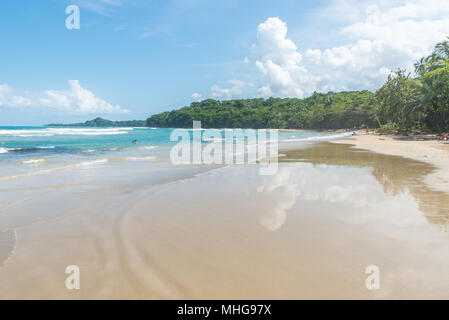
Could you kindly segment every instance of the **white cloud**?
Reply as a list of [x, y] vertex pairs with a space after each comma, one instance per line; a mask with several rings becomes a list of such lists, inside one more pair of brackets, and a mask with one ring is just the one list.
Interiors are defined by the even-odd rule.
[[[365, 88], [374, 89], [381, 85], [390, 71], [399, 68], [406, 68], [413, 71], [413, 63], [421, 57], [430, 53], [434, 45], [449, 35], [449, 3], [444, 1], [426, 0], [381, 2], [366, 1], [353, 5], [351, 21], [341, 27], [339, 31], [342, 38], [347, 39], [344, 44], [321, 50], [315, 49], [309, 49], [306, 54], [310, 61], [318, 66], [313, 71], [318, 72], [330, 68], [333, 82], [355, 89], [361, 89]], [[354, 1], [348, 0], [346, 1], [338, 1], [325, 12], [331, 15], [334, 7], [349, 7]]]
[[248, 85], [243, 81], [235, 79], [227, 81], [231, 84], [231, 88], [223, 88], [217, 85], [213, 85], [211, 88], [211, 97], [214, 98], [223, 98], [228, 99], [237, 97], [242, 95], [244, 91], [244, 90]]
[[256, 66], [262, 74], [267, 82], [259, 88], [259, 94], [267, 96], [268, 95], [302, 97], [307, 93], [314, 90], [317, 85], [319, 78], [313, 75], [301, 64], [302, 56], [294, 42], [287, 38], [287, 26], [283, 21], [276, 17], [272, 17], [258, 25], [258, 42], [255, 47], [256, 53], [259, 58], [255, 63]]
[[273, 94], [269, 85], [265, 85], [261, 87], [258, 90], [258, 92], [261, 96], [268, 97], [272, 96]]
[[119, 105], [113, 105], [100, 98], [96, 97], [93, 92], [82, 87], [78, 80], [69, 80], [68, 83], [70, 88], [66, 91], [50, 90], [45, 91], [43, 94], [38, 94], [37, 97], [33, 96], [14, 95], [14, 90], [7, 84], [0, 85], [0, 106], [13, 107], [45, 107], [57, 109], [71, 113], [82, 114], [100, 114], [123, 113], [128, 113], [129, 111], [125, 109], [121, 109]]
[[320, 63], [319, 62], [321, 58], [321, 50], [317, 49], [307, 49], [306, 52], [306, 57], [313, 62], [318, 63]]
[[[449, 34], [449, 1], [431, 0], [333, 0], [329, 6], [323, 7], [313, 13], [313, 20], [318, 22], [306, 26], [316, 35], [313, 48], [306, 43], [295, 43], [289, 36], [286, 23], [277, 17], [270, 17], [257, 26], [257, 42], [252, 45], [252, 57], [244, 60], [256, 67], [245, 77], [254, 79], [260, 96], [301, 97], [309, 95], [316, 91], [321, 92], [347, 90], [376, 90], [382, 85], [391, 71], [399, 68], [413, 71], [413, 65], [415, 61], [431, 52], [436, 43], [445, 39]], [[212, 92], [216, 96], [235, 97], [247, 92], [248, 87], [237, 90], [223, 89], [215, 85]]]
[[0, 84], [0, 106], [8, 106], [12, 107], [21, 106], [30, 106], [33, 102], [29, 99], [21, 96], [13, 95], [13, 91], [12, 87], [7, 84]]
[[273, 17], [258, 25], [258, 46], [263, 55], [262, 59], [265, 61], [275, 61], [280, 64], [285, 65], [296, 65], [301, 62], [302, 56], [297, 50], [297, 47], [294, 42], [286, 38], [287, 34], [287, 25], [277, 17]]
[[193, 92], [192, 97], [195, 101], [197, 101], [201, 100], [202, 96], [202, 95], [198, 93], [194, 93]]

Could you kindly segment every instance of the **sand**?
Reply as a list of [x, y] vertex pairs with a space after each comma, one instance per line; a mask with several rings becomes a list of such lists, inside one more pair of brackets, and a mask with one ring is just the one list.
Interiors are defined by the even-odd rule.
[[[283, 150], [277, 175], [259, 176], [259, 165], [240, 165], [224, 167], [181, 166], [175, 167], [166, 162], [110, 161], [88, 166], [78, 166], [36, 174], [25, 174], [0, 182], [0, 299], [383, 299], [449, 299], [449, 193], [437, 190], [440, 185], [428, 180], [438, 171], [443, 177], [448, 146], [439, 142], [397, 141], [390, 138], [364, 135], [334, 143], [303, 143], [299, 146]], [[81, 273], [81, 290], [68, 290], [65, 286], [68, 265], [78, 265]], [[366, 286], [366, 268], [371, 265], [379, 266], [381, 278], [379, 290], [369, 290]], [[46, 164], [34, 170], [46, 170]]]
[[[4, 210], [0, 214], [0, 298], [9, 299], [310, 299], [449, 298], [449, 271], [448, 194], [430, 190], [422, 180], [434, 169], [430, 164], [401, 157], [370, 152], [339, 144], [320, 143], [296, 150], [286, 151], [276, 176], [260, 176], [258, 165], [229, 166], [193, 175], [186, 173], [185, 179], [169, 182], [161, 180], [167, 173], [113, 162], [87, 168], [74, 168], [70, 171], [57, 171], [50, 176], [37, 175], [6, 182], [0, 188]], [[81, 290], [66, 290], [67, 265], [79, 265], [81, 277]], [[366, 288], [366, 268], [371, 265], [379, 266], [381, 274], [380, 288], [372, 291]]]
[[400, 140], [396, 139], [392, 136], [369, 134], [359, 134], [359, 135], [341, 140], [331, 141], [334, 143], [351, 144], [357, 147], [379, 153], [404, 157], [428, 163], [434, 166], [436, 169], [425, 177], [425, 181], [430, 188], [449, 193], [449, 142], [437, 141], [414, 141]]

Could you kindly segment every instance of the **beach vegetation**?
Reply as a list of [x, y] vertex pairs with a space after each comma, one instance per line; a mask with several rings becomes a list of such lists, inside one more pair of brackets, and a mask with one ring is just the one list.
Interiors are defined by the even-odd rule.
[[449, 39], [437, 44], [431, 54], [418, 60], [415, 64], [415, 78], [411, 77], [405, 70], [400, 70], [389, 76], [386, 82], [376, 93], [376, 100], [378, 101], [376, 113], [380, 119], [384, 121], [385, 125], [381, 126], [381, 131], [399, 133], [413, 133], [426, 131], [433, 132], [447, 132], [449, 129]]

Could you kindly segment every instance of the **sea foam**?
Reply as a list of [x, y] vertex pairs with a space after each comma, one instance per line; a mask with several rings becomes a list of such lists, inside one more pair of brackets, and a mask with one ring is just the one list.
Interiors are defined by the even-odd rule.
[[93, 165], [104, 164], [108, 162], [108, 159], [99, 159], [97, 160], [87, 161], [79, 163], [73, 165], [73, 167], [88, 167]]
[[157, 157], [152, 156], [149, 156], [145, 157], [127, 157], [124, 159], [129, 160], [138, 160], [136, 161], [142, 160], [140, 161], [144, 160], [142, 161], [149, 160], [153, 160]]
[[42, 129], [26, 129], [16, 130], [4, 129], [0, 129], [0, 136], [6, 136], [29, 137], [43, 137], [47, 136], [68, 135], [85, 135], [89, 136], [102, 135], [114, 135], [125, 134], [134, 129], [132, 128], [46, 128]]
[[36, 164], [41, 163], [45, 161], [44, 159], [29, 159], [31, 160], [26, 160], [22, 161], [22, 164]]

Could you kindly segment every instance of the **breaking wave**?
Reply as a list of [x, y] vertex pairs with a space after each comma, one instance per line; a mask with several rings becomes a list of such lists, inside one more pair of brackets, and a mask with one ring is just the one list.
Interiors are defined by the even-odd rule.
[[22, 161], [22, 164], [37, 164], [42, 163], [46, 160], [44, 159], [29, 159], [31, 160], [26, 160]]
[[89, 136], [102, 135], [114, 135], [125, 134], [134, 129], [132, 128], [44, 128], [42, 129], [24, 129], [20, 130], [0, 129], [0, 136], [17, 137], [36, 137], [64, 135], [85, 135]]

